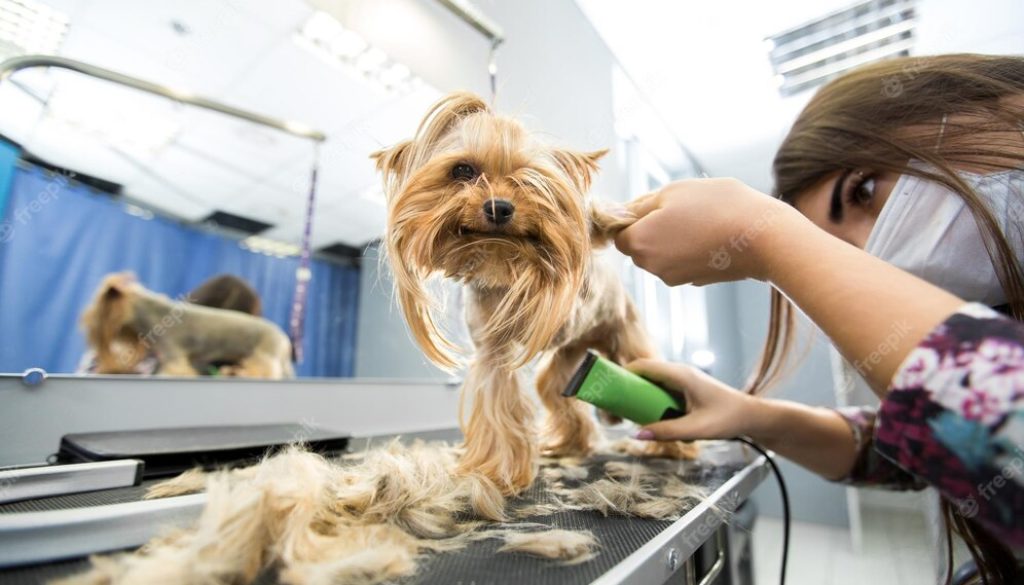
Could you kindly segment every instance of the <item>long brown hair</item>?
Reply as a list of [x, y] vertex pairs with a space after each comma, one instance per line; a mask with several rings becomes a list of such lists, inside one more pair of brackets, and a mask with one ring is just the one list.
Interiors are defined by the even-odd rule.
[[[774, 195], [790, 203], [832, 175], [858, 169], [915, 176], [947, 186], [964, 200], [980, 228], [987, 250], [1007, 299], [1011, 316], [1024, 320], [1024, 270], [1006, 235], [972, 187], [959, 176], [956, 169], [970, 168], [993, 172], [1024, 167], [1024, 153], [1019, 145], [1024, 125], [1024, 105], [1013, 100], [1024, 96], [1024, 57], [960, 54], [892, 59], [863, 66], [823, 86], [804, 108], [777, 152], [773, 165], [775, 184]], [[772, 289], [770, 324], [761, 359], [747, 386], [749, 392], [759, 392], [777, 381], [783, 373], [793, 346], [794, 308], [778, 290]], [[967, 544], [985, 583], [1007, 583], [1016, 570], [1014, 556], [973, 522], [962, 517], [945, 502], [946, 513]], [[913, 159], [928, 164], [910, 166]]]

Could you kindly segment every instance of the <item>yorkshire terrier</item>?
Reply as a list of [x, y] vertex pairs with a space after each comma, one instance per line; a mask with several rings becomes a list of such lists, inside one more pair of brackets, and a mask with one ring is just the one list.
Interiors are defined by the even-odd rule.
[[[612, 270], [596, 261], [593, 253], [633, 220], [600, 209], [587, 199], [591, 180], [606, 150], [584, 153], [548, 146], [534, 139], [516, 120], [496, 115], [480, 97], [460, 91], [443, 98], [430, 109], [413, 138], [372, 155], [383, 177], [388, 206], [386, 251], [394, 276], [398, 300], [415, 339], [430, 360], [449, 371], [460, 365], [459, 349], [440, 327], [439, 304], [426, 283], [438, 274], [466, 285], [466, 319], [476, 352], [465, 378], [462, 399], [473, 402], [468, 419], [459, 412], [465, 443], [459, 470], [464, 473], [481, 474], [495, 482], [507, 496], [528, 488], [536, 476], [538, 456], [582, 456], [591, 453], [601, 435], [586, 405], [561, 395], [588, 347], [621, 364], [656, 354], [622, 285]], [[542, 446], [535, 437], [533, 402], [524, 394], [518, 370], [541, 353], [546, 355], [535, 384], [548, 415]], [[647, 447], [651, 454], [689, 458], [696, 454], [692, 444], [671, 443]]]
[[131, 273], [113, 273], [104, 278], [91, 304], [82, 314], [81, 323], [89, 346], [95, 353], [95, 374], [136, 373], [139, 362], [154, 354], [159, 364], [156, 374], [171, 376], [197, 376], [215, 367], [221, 375], [271, 379], [294, 378], [291, 360], [291, 343], [283, 331], [270, 321], [237, 311], [201, 306], [172, 299], [144, 288]]

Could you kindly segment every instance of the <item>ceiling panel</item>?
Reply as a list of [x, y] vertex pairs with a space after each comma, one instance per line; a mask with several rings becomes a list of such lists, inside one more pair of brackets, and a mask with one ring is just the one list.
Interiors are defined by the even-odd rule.
[[[177, 0], [173, 2], [160, 2], [129, 0], [92, 0], [74, 13], [62, 54], [168, 85], [180, 86], [196, 93], [217, 94], [251, 65], [276, 38], [275, 31], [246, 11], [235, 8], [238, 3], [221, 0]], [[173, 23], [179, 23], [186, 32], [176, 32]]]
[[383, 91], [343, 70], [328, 65], [295, 44], [290, 37], [278, 39], [276, 44], [260, 62], [260, 66], [247, 71], [242, 78], [222, 96], [232, 103], [276, 117], [293, 120], [327, 131], [340, 127], [373, 111], [387, 98]]
[[41, 122], [34, 127], [30, 135], [22, 142], [22, 146], [33, 154], [45, 160], [81, 173], [92, 175], [102, 179], [122, 184], [126, 184], [139, 175], [139, 168], [123, 155], [109, 147], [101, 140], [61, 121], [44, 117]]
[[179, 193], [179, 199], [187, 199], [195, 206], [205, 206], [208, 210], [221, 209], [231, 212], [238, 209], [239, 201], [234, 195], [241, 187], [250, 182], [249, 178], [241, 174], [205, 157], [171, 146], [164, 150], [151, 164], [152, 174], [173, 185]]
[[274, 177], [280, 168], [299, 162], [304, 163], [307, 169], [313, 157], [314, 144], [311, 140], [215, 112], [189, 107], [183, 118], [183, 129], [176, 142], [176, 146], [204, 156], [255, 180], [261, 180]]
[[124, 190], [127, 196], [145, 206], [165, 214], [188, 221], [199, 221], [208, 216], [212, 210], [204, 201], [198, 201], [193, 194], [185, 192], [176, 184], [156, 175], [144, 173], [135, 178]]

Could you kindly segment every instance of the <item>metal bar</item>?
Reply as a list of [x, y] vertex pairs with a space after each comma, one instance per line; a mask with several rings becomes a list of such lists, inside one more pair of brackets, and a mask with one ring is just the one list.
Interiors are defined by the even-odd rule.
[[469, 0], [438, 0], [438, 2], [459, 18], [486, 37], [492, 42], [492, 47], [495, 47], [504, 42], [504, 33], [500, 26], [485, 15], [474, 5]]
[[768, 474], [767, 461], [764, 456], [759, 456], [685, 515], [594, 581], [591, 585], [646, 584], [662, 584], [683, 566], [678, 561], [683, 559], [690, 563], [690, 558], [707, 539], [724, 524], [724, 517], [714, 508], [724, 508], [730, 512], [747, 498]]
[[0, 503], [75, 493], [138, 485], [141, 481], [144, 465], [142, 461], [130, 459], [101, 462], [44, 466], [0, 471]]
[[721, 527], [715, 535], [715, 546], [716, 550], [715, 561], [703, 578], [698, 582], [694, 571], [692, 571], [693, 565], [692, 558], [687, 565], [692, 569], [687, 575], [687, 583], [693, 585], [710, 585], [715, 582], [725, 565], [725, 527]]
[[0, 515], [0, 567], [9, 567], [82, 557], [92, 554], [137, 547], [173, 527], [184, 528], [199, 516], [206, 501], [206, 494], [192, 495], [87, 508], [6, 514]]
[[8, 59], [0, 63], [0, 83], [17, 71], [40, 67], [54, 67], [72, 71], [170, 99], [174, 101], [221, 113], [257, 124], [268, 127], [296, 136], [321, 142], [327, 139], [325, 134], [298, 122], [282, 120], [236, 108], [184, 90], [162, 85], [133, 77], [111, 70], [63, 57], [48, 55], [26, 55]]

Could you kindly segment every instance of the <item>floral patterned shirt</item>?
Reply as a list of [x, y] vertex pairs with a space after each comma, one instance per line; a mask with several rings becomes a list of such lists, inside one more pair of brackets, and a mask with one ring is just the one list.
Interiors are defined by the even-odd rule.
[[844, 483], [919, 490], [932, 485], [955, 504], [964, 516], [978, 520], [994, 534], [1016, 549], [1024, 548], [1024, 324], [1003, 317], [983, 305], [968, 304], [939, 325], [907, 357], [893, 377], [889, 393], [877, 409], [862, 407], [836, 409], [851, 426], [861, 447], [857, 462]]

